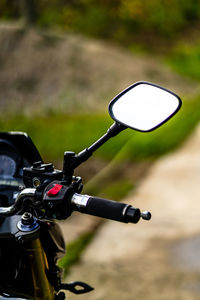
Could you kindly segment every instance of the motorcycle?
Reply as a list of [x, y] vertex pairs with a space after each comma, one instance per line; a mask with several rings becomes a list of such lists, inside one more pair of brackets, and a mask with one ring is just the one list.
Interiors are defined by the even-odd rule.
[[74, 176], [74, 170], [85, 161], [101, 146], [111, 138], [128, 128], [143, 132], [148, 132], [156, 129], [177, 113], [181, 106], [181, 100], [176, 94], [160, 86], [147, 82], [137, 82], [118, 94], [109, 104], [109, 113], [114, 123], [103, 136], [90, 146], [77, 154], [70, 151], [64, 151], [63, 170], [56, 170], [52, 163], [44, 163], [37, 149], [28, 135], [21, 132], [0, 132], [0, 298], [48, 300], [61, 299], [67, 299], [64, 290], [77, 294], [84, 294], [94, 289], [84, 282], [62, 283], [62, 270], [57, 266], [57, 262], [65, 253], [65, 243], [58, 225], [55, 220], [67, 219], [74, 211], [126, 223], [136, 223], [141, 219], [150, 220], [152, 214], [148, 211], [143, 212], [139, 209], [127, 204], [99, 198], [93, 196], [81, 194], [83, 186], [81, 177]]

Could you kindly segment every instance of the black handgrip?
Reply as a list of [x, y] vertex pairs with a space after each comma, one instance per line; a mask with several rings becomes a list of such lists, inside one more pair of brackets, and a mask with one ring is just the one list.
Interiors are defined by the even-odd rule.
[[139, 221], [141, 214], [139, 209], [123, 203], [113, 201], [95, 197], [93, 197], [86, 195], [82, 195], [75, 193], [72, 197], [71, 201], [75, 211], [76, 210], [77, 210], [83, 213], [100, 217], [126, 223], [130, 222], [135, 223]]

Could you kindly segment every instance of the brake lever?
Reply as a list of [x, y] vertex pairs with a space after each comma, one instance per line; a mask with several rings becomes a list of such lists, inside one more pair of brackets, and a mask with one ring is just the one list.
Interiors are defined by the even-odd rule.
[[87, 284], [83, 282], [79, 281], [74, 281], [76, 282], [68, 283], [62, 283], [60, 287], [60, 289], [68, 290], [73, 293], [76, 294], [83, 294], [91, 291], [95, 289], [94, 288]]

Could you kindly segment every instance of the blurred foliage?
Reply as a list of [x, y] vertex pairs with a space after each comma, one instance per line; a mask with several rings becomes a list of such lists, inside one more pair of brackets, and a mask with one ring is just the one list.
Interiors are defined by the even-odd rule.
[[[58, 27], [64, 30], [68, 30], [77, 31], [92, 36], [111, 39], [130, 43], [134, 40], [134, 36], [141, 33], [141, 32], [147, 36], [152, 34], [168, 38], [176, 37], [183, 29], [189, 26], [193, 26], [194, 22], [200, 21], [200, 2], [197, 0], [184, 1], [186, 0], [126, 0], [104, 0], [100, 1], [90, 0], [42, 0], [37, 2], [36, 6], [37, 14], [37, 23], [41, 26], [49, 26]], [[2, 0], [0, 3], [0, 19], [20, 18], [20, 1], [8, 0]]]
[[166, 61], [174, 70], [178, 72], [182, 75], [185, 76], [190, 77], [193, 79], [200, 80], [200, 67], [199, 69], [200, 63], [200, 41], [196, 41], [191, 44], [182, 41], [177, 43], [177, 44], [168, 56], [166, 60]]
[[8, 0], [1, 0], [0, 3], [0, 18], [3, 19], [10, 19], [14, 18], [19, 17], [19, 10], [20, 12], [19, 2], [14, 0], [6, 1]]

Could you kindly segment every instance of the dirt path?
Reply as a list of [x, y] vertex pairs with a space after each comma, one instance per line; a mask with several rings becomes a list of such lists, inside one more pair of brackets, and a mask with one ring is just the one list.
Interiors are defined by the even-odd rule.
[[[68, 280], [83, 280], [95, 286], [95, 291], [90, 294], [78, 297], [81, 299], [95, 300], [108, 299], [120, 299], [124, 300], [139, 299], [200, 299], [200, 269], [198, 261], [198, 254], [200, 250], [200, 191], [199, 187], [200, 179], [200, 125], [182, 148], [160, 159], [151, 169], [148, 175], [134, 194], [124, 200], [143, 209], [148, 209], [152, 212], [153, 218], [149, 223], [142, 221], [138, 225], [123, 224], [108, 221], [100, 230], [82, 258], [80, 265], [74, 267]], [[75, 299], [75, 296], [71, 295], [71, 299]]]

